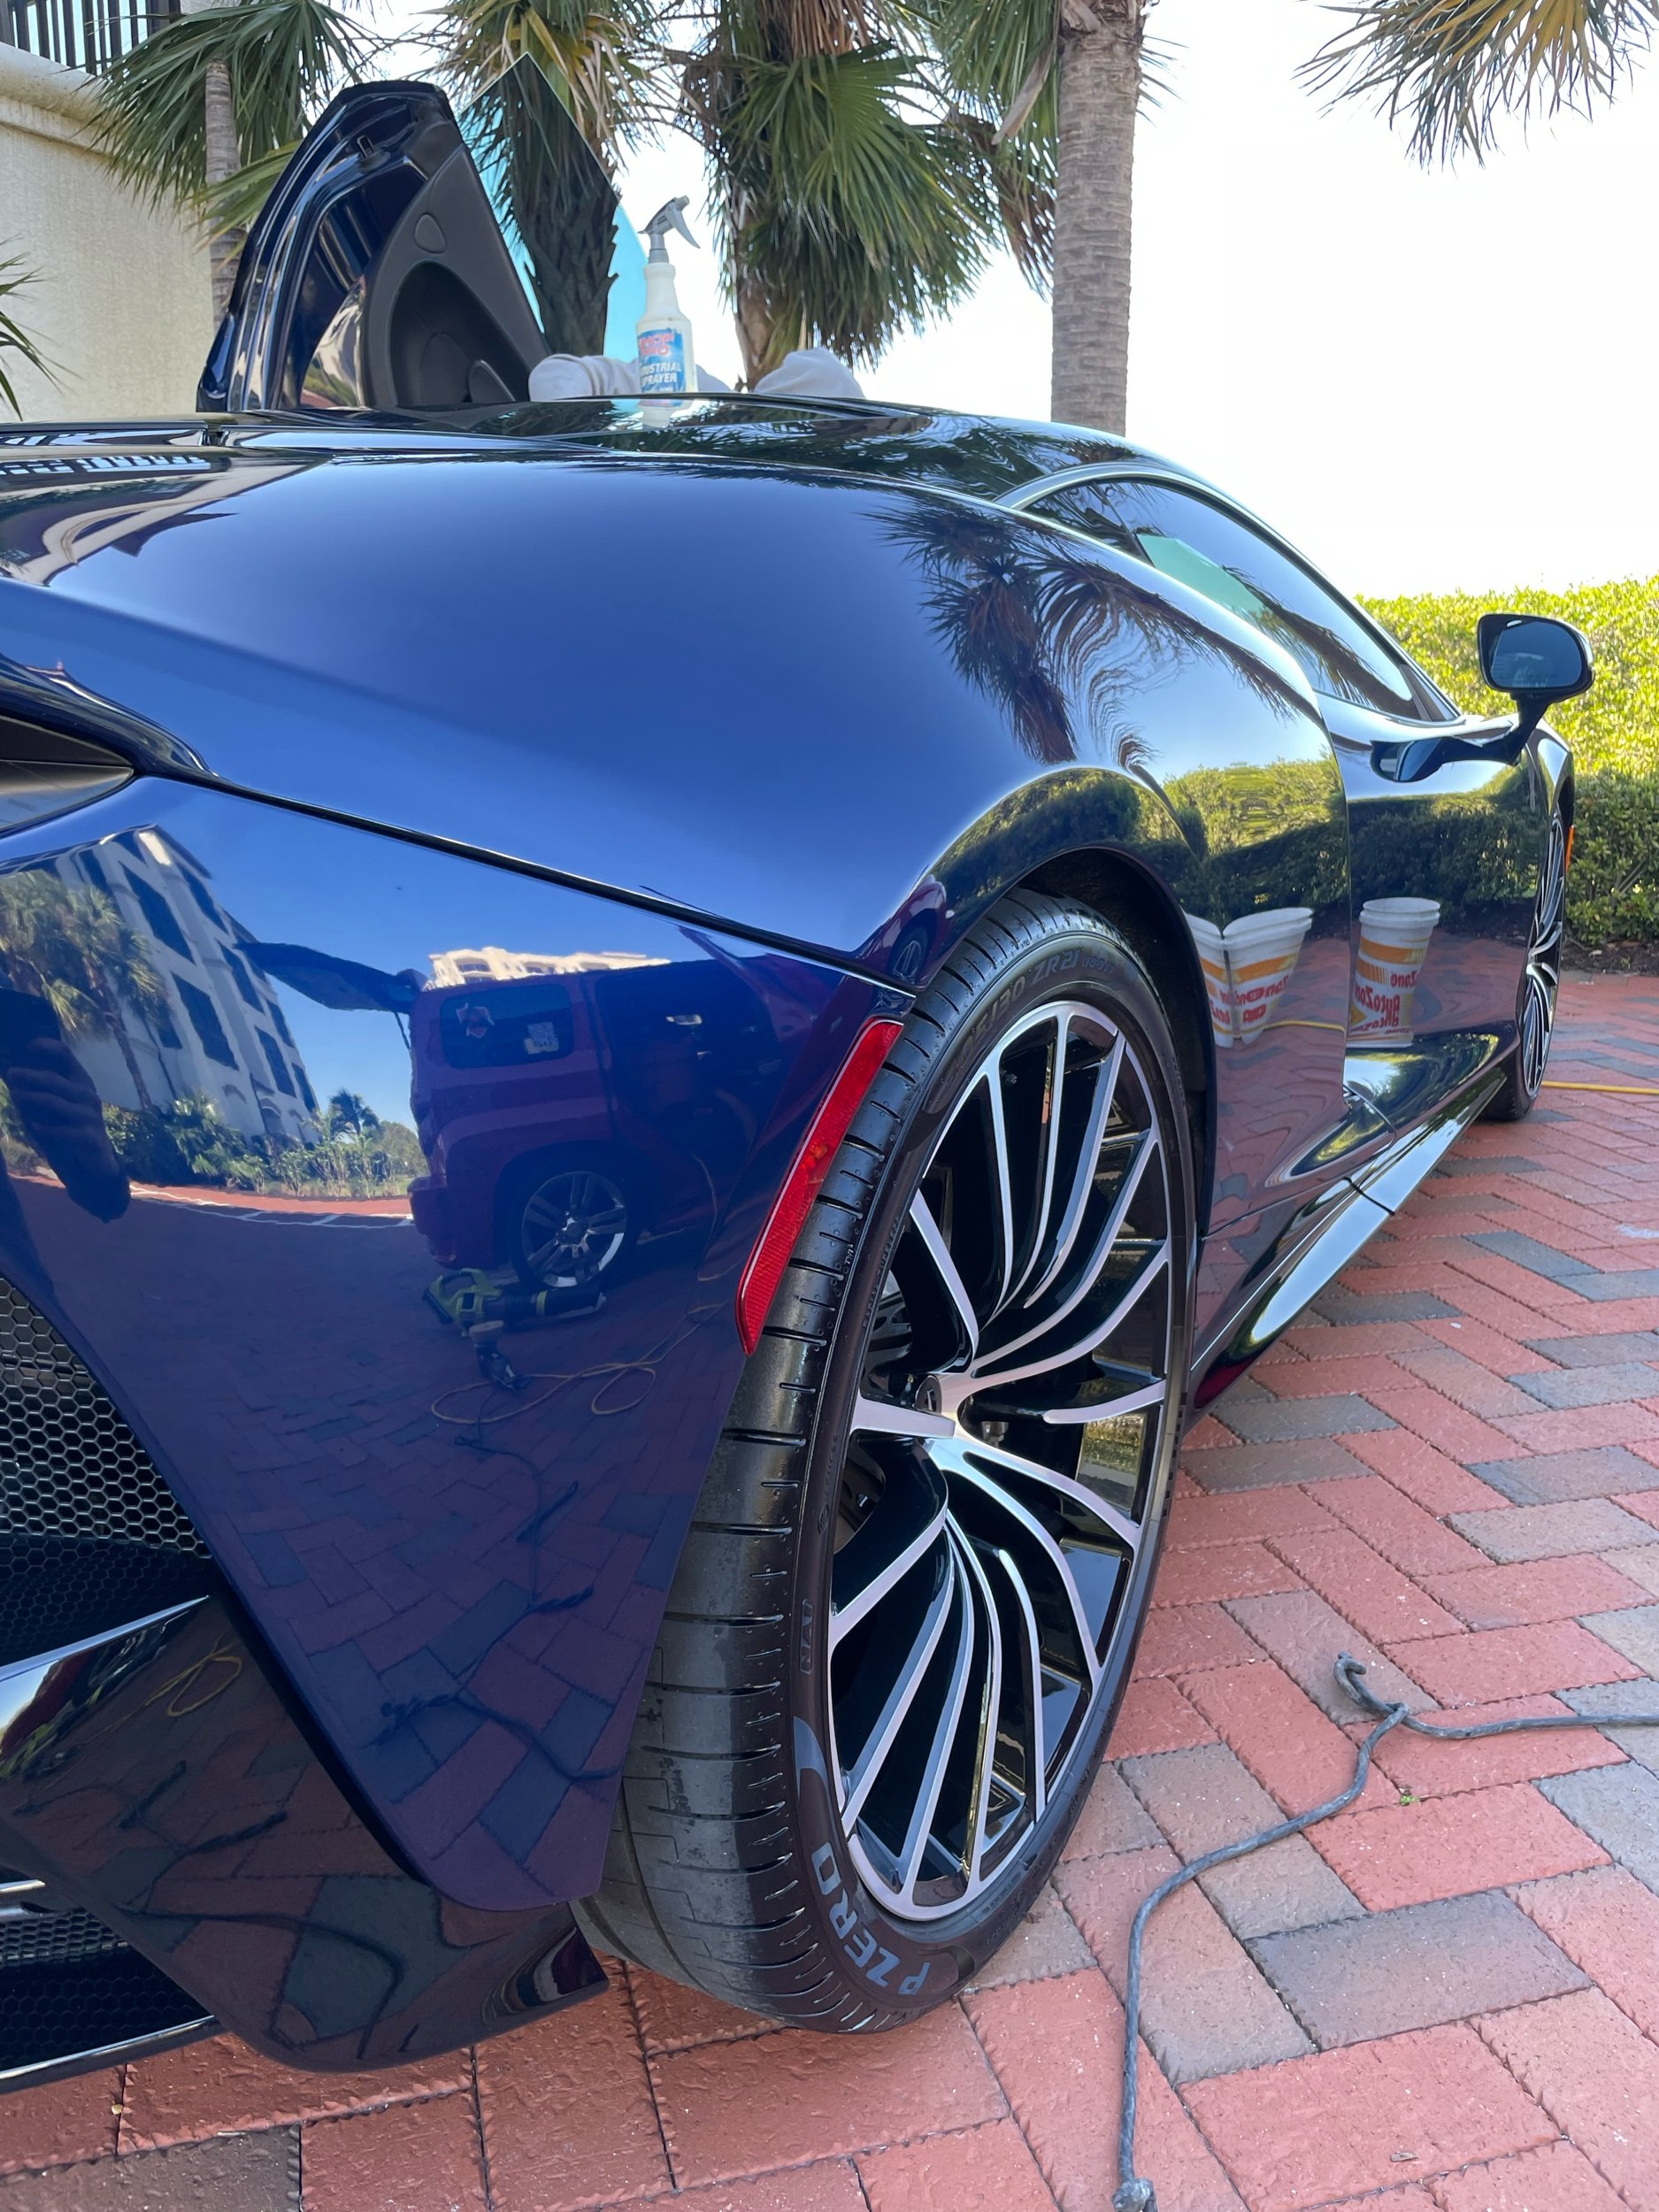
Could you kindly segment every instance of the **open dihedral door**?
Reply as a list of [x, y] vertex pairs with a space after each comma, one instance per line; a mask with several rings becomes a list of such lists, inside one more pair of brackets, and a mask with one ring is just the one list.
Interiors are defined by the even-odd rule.
[[273, 189], [245, 246], [229, 310], [217, 334], [196, 396], [204, 411], [309, 409], [421, 412], [496, 406], [526, 399], [530, 369], [547, 353], [632, 349], [632, 327], [642, 303], [642, 256], [612, 188], [553, 86], [533, 61], [521, 59], [457, 117], [437, 88], [417, 82], [357, 86], [340, 94], [312, 128]]

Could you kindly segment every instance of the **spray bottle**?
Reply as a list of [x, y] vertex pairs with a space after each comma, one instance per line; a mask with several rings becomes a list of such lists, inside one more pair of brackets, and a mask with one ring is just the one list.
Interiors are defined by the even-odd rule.
[[671, 227], [693, 246], [696, 243], [683, 218], [689, 196], [681, 196], [665, 204], [644, 227], [651, 246], [646, 266], [646, 309], [636, 326], [640, 388], [648, 417], [672, 409], [673, 404], [698, 389], [691, 325], [679, 307], [673, 269], [664, 242]]

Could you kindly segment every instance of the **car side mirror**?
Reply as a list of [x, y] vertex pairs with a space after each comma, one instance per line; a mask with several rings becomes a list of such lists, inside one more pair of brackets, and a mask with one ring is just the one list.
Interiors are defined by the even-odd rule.
[[1595, 678], [1588, 640], [1574, 626], [1553, 618], [1507, 612], [1487, 612], [1479, 618], [1477, 638], [1481, 672], [1489, 687], [1513, 695], [1521, 714], [1517, 737], [1529, 737], [1548, 706], [1588, 691]]

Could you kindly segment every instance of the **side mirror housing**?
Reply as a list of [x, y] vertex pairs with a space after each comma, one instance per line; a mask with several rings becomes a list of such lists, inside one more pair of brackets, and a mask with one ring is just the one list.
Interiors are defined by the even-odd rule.
[[1490, 688], [1510, 694], [1521, 712], [1519, 736], [1529, 736], [1548, 706], [1588, 691], [1595, 678], [1588, 640], [1574, 626], [1553, 618], [1508, 612], [1487, 612], [1479, 618], [1477, 639], [1482, 676]]

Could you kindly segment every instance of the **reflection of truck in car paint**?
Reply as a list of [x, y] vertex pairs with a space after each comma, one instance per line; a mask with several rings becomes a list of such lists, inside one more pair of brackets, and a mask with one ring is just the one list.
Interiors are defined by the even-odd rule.
[[419, 992], [410, 1010], [413, 1114], [429, 1171], [410, 1187], [414, 1220], [444, 1265], [488, 1268], [509, 1263], [536, 1286], [585, 1283], [618, 1271], [640, 1242], [708, 1223], [711, 1183], [745, 1157], [757, 1133], [753, 1099], [776, 1072], [776, 1039], [756, 1018], [754, 994], [719, 960], [595, 965], [562, 961], [559, 972], [470, 974], [447, 955], [434, 973], [459, 978]]

